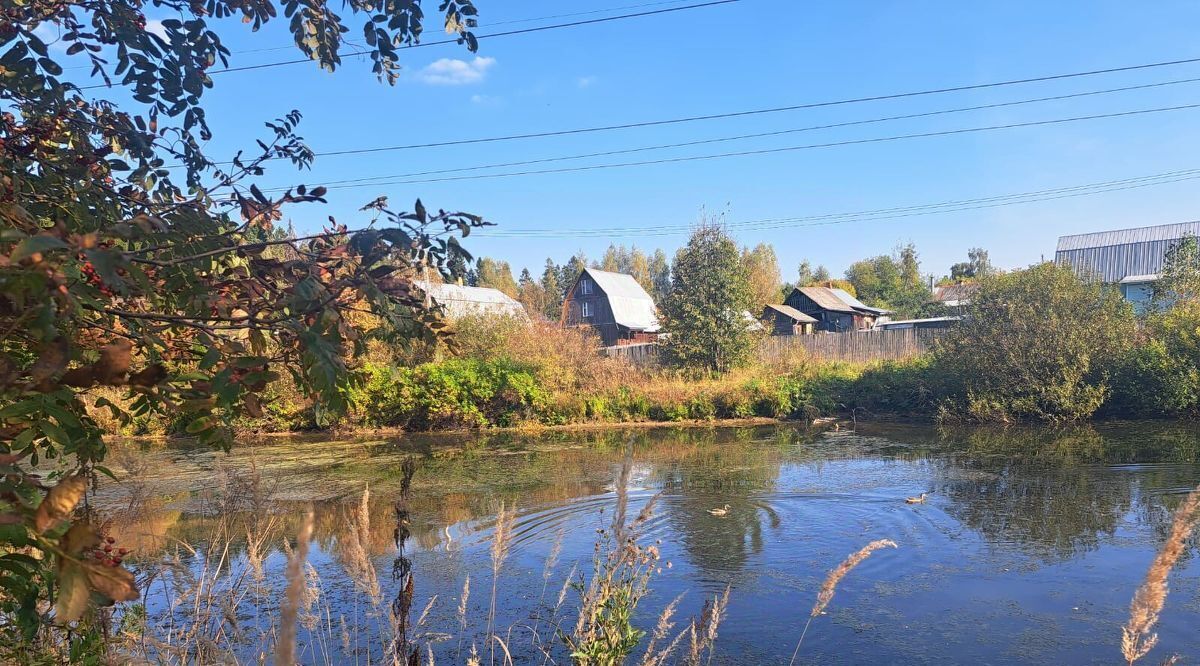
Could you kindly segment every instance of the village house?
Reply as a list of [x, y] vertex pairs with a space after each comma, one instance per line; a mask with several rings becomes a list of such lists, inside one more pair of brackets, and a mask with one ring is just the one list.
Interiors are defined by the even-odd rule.
[[1063, 236], [1059, 238], [1055, 256], [1056, 263], [1070, 265], [1081, 275], [1119, 286], [1122, 295], [1134, 305], [1135, 309], [1143, 310], [1149, 306], [1153, 293], [1153, 285], [1158, 280], [1167, 252], [1187, 235], [1200, 236], [1200, 221]]
[[565, 327], [590, 326], [596, 331], [605, 346], [657, 341], [660, 328], [654, 301], [637, 280], [630, 275], [588, 268], [582, 271], [567, 293], [563, 305], [561, 322]]
[[979, 282], [964, 282], [956, 284], [937, 286], [932, 289], [931, 302], [951, 308], [961, 308], [969, 305], [981, 286]]
[[785, 305], [816, 320], [815, 329], [819, 331], [836, 332], [871, 330], [879, 318], [889, 315], [890, 311], [865, 305], [843, 289], [823, 287], [800, 287], [794, 289], [785, 301]]
[[507, 316], [528, 320], [528, 316], [522, 304], [495, 288], [474, 287], [450, 283], [438, 283], [426, 281], [417, 281], [416, 285], [424, 291], [428, 302], [441, 307], [447, 319], [453, 320], [470, 315], [484, 315]]
[[816, 319], [797, 310], [790, 306], [782, 304], [767, 304], [764, 309], [761, 319], [767, 324], [771, 335], [801, 335], [812, 334], [817, 323]]

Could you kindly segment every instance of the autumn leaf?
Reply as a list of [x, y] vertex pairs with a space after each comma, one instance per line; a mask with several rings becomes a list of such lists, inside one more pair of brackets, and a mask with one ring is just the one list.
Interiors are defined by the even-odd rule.
[[86, 573], [87, 580], [93, 590], [113, 601], [132, 601], [138, 599], [139, 595], [133, 574], [128, 570], [122, 567], [108, 567], [92, 562], [85, 562], [83, 566]]
[[56, 622], [60, 624], [66, 624], [80, 619], [86, 610], [91, 593], [88, 583], [88, 577], [81, 566], [73, 562], [68, 562], [60, 567], [58, 578], [58, 593], [55, 605]]
[[39, 384], [60, 374], [66, 366], [69, 360], [69, 349], [66, 339], [59, 338], [42, 347], [39, 357], [29, 369], [29, 375], [33, 384]]
[[41, 534], [56, 526], [62, 521], [69, 517], [71, 513], [83, 496], [87, 485], [86, 479], [80, 475], [75, 475], [64, 479], [48, 492], [36, 511], [34, 521], [35, 530]]
[[100, 358], [93, 366], [94, 375], [101, 384], [123, 384], [131, 362], [132, 342], [126, 339], [119, 339], [103, 347], [101, 351]]

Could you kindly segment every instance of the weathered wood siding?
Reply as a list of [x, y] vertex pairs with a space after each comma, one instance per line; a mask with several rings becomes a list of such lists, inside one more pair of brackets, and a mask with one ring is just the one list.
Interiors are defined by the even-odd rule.
[[[903, 329], [886, 331], [835, 333], [789, 336], [767, 336], [760, 342], [760, 356], [763, 360], [772, 361], [781, 360], [799, 353], [817, 361], [833, 361], [866, 362], [882, 360], [900, 360], [914, 357], [929, 351], [938, 338], [946, 334], [947, 329]], [[637, 344], [608, 347], [603, 350], [606, 355], [627, 359], [639, 365], [658, 363], [659, 347], [654, 344]]]
[[945, 333], [946, 329], [903, 329], [863, 332], [829, 333], [798, 336], [773, 336], [763, 339], [760, 348], [761, 357], [766, 360], [776, 360], [801, 352], [814, 360], [864, 362], [879, 360], [899, 360], [917, 356], [930, 350], [935, 341]]
[[[562, 322], [564, 326], [571, 327], [584, 325], [591, 326], [599, 336], [604, 345], [615, 345], [621, 336], [621, 331], [617, 324], [610, 304], [606, 295], [592, 279], [589, 294], [581, 294], [580, 283], [585, 274], [581, 274], [566, 296], [563, 307]], [[592, 314], [588, 317], [582, 317], [583, 302], [590, 303]]]

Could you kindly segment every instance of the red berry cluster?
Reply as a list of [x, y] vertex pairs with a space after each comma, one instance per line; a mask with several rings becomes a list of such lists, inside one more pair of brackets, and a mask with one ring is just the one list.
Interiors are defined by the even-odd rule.
[[105, 295], [111, 297], [114, 295], [113, 291], [107, 287], [96, 271], [94, 266], [90, 261], [86, 261], [82, 264], [81, 271], [88, 283], [98, 288], [99, 291]]
[[116, 567], [121, 565], [124, 557], [128, 554], [128, 550], [124, 548], [118, 548], [114, 550], [113, 544], [117, 541], [112, 537], [106, 537], [101, 546], [97, 546], [89, 553], [90, 557], [96, 560], [103, 566]]

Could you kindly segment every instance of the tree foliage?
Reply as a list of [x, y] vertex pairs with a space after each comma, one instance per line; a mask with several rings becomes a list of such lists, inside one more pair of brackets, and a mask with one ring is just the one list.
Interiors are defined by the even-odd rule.
[[910, 244], [898, 249], [896, 256], [882, 255], [856, 262], [846, 270], [845, 279], [854, 285], [856, 297], [869, 305], [895, 310], [897, 317], [915, 316], [929, 298], [929, 293], [921, 280], [919, 260], [914, 246]]
[[1176, 301], [1193, 302], [1200, 302], [1200, 242], [1195, 235], [1188, 234], [1174, 244], [1166, 253], [1159, 280], [1155, 283], [1153, 301], [1160, 306]]
[[736, 244], [721, 227], [704, 223], [693, 232], [687, 244], [677, 252], [673, 262], [671, 292], [662, 305], [668, 339], [664, 348], [669, 358], [684, 367], [724, 373], [747, 362], [753, 351], [754, 334], [748, 328], [744, 313], [752, 309], [754, 302], [746, 268], [742, 261]]
[[1069, 422], [1093, 415], [1109, 394], [1112, 363], [1128, 349], [1133, 339], [1135, 324], [1131, 308], [1113, 288], [1081, 279], [1071, 268], [1046, 262], [1024, 270], [986, 279], [967, 309], [967, 316], [943, 341], [936, 353], [939, 369], [952, 385], [950, 411], [983, 421], [1032, 419]]
[[[358, 380], [349, 362], [368, 340], [443, 336], [444, 323], [428, 309], [413, 279], [429, 269], [449, 275], [471, 258], [455, 237], [485, 223], [473, 214], [428, 209], [418, 200], [411, 212], [397, 212], [381, 197], [363, 206], [365, 231], [330, 218], [323, 230], [296, 238], [275, 227], [288, 205], [324, 203], [324, 187], [300, 185], [269, 195], [252, 182], [274, 164], [308, 168], [314, 156], [297, 132], [299, 111], [270, 122], [254, 151], [215, 162], [202, 148], [212, 136], [201, 100], [213, 84], [209, 68], [228, 65], [229, 53], [212, 27], [222, 19], [239, 17], [255, 29], [283, 13], [300, 51], [326, 70], [337, 68], [350, 17], [359, 19], [374, 73], [387, 83], [396, 80], [398, 49], [419, 39], [423, 18], [420, 2], [369, 3], [352, 0], [344, 19], [322, 0], [298, 3], [161, 0], [155, 4], [179, 16], [162, 21], [162, 33], [146, 31], [141, 0], [98, 2], [35, 0], [7, 4], [0, 24], [0, 323], [0, 577], [0, 644], [12, 647], [39, 635], [51, 620], [67, 624], [87, 615], [91, 602], [134, 599], [133, 577], [116, 562], [91, 558], [101, 531], [73, 513], [88, 479], [104, 469], [105, 445], [83, 399], [99, 387], [121, 387], [128, 397], [121, 405], [99, 397], [92, 402], [120, 421], [155, 413], [187, 416], [187, 431], [207, 443], [229, 445], [234, 418], [263, 413], [263, 389], [286, 373], [313, 398], [326, 421], [345, 409], [345, 391]], [[63, 77], [64, 63], [87, 63], [92, 80], [128, 93], [129, 107], [95, 99]], [[473, 51], [476, 9], [470, 0], [443, 1], [446, 27]], [[59, 467], [47, 477], [30, 470], [49, 458]], [[52, 50], [40, 36], [47, 28], [62, 35]], [[45, 605], [51, 589], [57, 590], [57, 605]], [[23, 659], [0, 653], [0, 662]]]
[[508, 262], [487, 257], [481, 257], [478, 261], [476, 267], [476, 286], [496, 289], [515, 299], [519, 293], [519, 286], [512, 273], [511, 267]]
[[742, 260], [751, 289], [753, 307], [752, 311], [759, 312], [765, 304], [776, 304], [781, 302], [780, 293], [781, 275], [774, 247], [767, 243], [760, 243], [752, 249], [746, 247], [742, 251]]
[[949, 278], [951, 282], [960, 282], [985, 278], [994, 274], [995, 270], [990, 261], [987, 250], [976, 247], [968, 250], [968, 261], [956, 263], [951, 266]]

